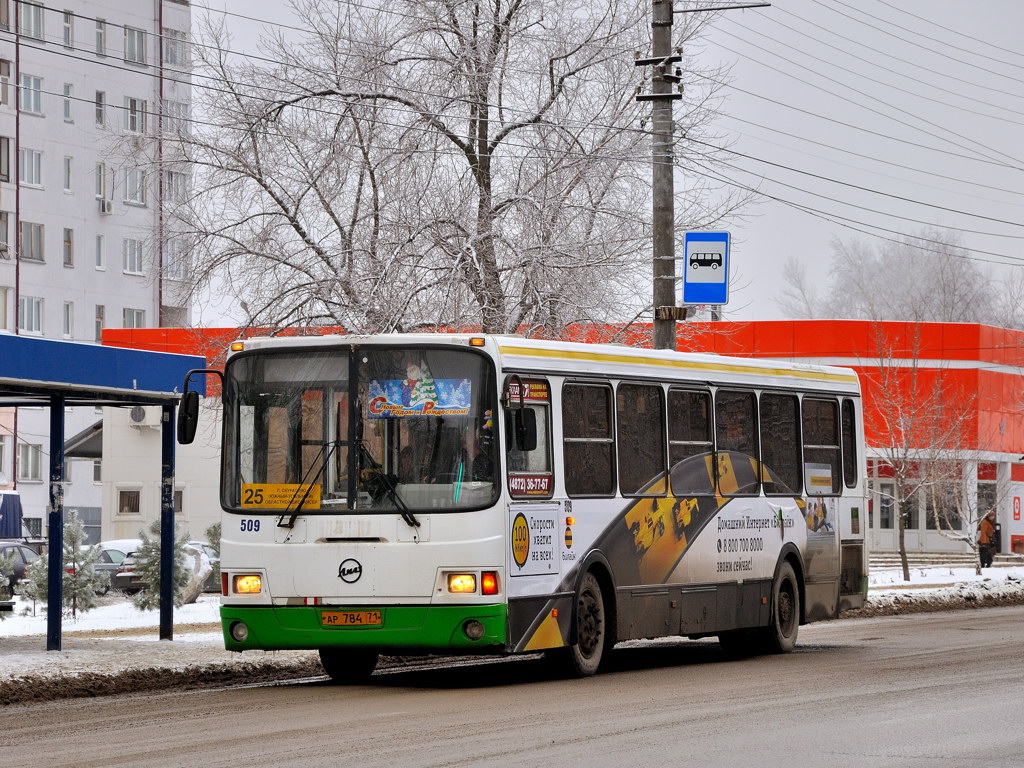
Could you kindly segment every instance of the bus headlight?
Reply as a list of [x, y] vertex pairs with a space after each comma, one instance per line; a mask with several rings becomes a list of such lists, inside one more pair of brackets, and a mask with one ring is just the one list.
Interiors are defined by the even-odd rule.
[[448, 591], [451, 593], [461, 594], [476, 593], [476, 575], [471, 573], [453, 573], [448, 575], [447, 579]]
[[262, 587], [262, 580], [260, 574], [237, 574], [232, 577], [233, 592], [236, 594], [260, 594]]

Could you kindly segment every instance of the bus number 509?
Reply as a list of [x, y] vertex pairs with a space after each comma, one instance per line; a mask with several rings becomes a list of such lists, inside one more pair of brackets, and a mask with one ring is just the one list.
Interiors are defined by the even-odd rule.
[[257, 519], [242, 519], [240, 522], [240, 528], [241, 532], [258, 532], [260, 529], [260, 521]]

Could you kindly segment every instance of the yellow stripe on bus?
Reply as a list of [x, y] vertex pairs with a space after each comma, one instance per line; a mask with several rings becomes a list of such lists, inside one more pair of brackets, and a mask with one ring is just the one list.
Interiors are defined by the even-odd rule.
[[514, 355], [571, 361], [581, 360], [604, 363], [621, 364], [648, 365], [666, 368], [735, 373], [759, 374], [775, 376], [790, 376], [814, 380], [858, 383], [857, 375], [825, 373], [827, 372], [772, 367], [731, 365], [723, 363], [706, 363], [689, 360], [674, 360], [642, 356], [637, 357], [607, 353], [588, 352], [513, 346], [500, 346], [499, 351], [504, 355]]

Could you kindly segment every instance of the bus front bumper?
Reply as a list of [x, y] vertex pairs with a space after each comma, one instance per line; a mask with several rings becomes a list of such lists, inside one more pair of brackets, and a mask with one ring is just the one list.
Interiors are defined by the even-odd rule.
[[236, 651], [259, 650], [316, 650], [321, 648], [342, 647], [373, 649], [385, 654], [445, 652], [484, 653], [504, 650], [507, 642], [507, 606], [503, 604], [446, 606], [360, 606], [356, 609], [327, 606], [261, 606], [251, 607], [223, 605], [220, 610], [226, 650]]

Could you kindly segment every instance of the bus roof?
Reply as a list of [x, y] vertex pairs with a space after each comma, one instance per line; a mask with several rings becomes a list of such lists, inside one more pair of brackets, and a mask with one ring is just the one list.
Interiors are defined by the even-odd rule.
[[700, 382], [743, 384], [753, 386], [782, 386], [812, 389], [822, 388], [859, 395], [859, 382], [856, 372], [849, 368], [758, 358], [729, 357], [711, 353], [694, 353], [632, 347], [623, 345], [532, 339], [520, 336], [459, 333], [412, 333], [407, 334], [353, 335], [326, 335], [306, 337], [253, 337], [244, 341], [245, 350], [325, 347], [356, 344], [366, 345], [425, 344], [476, 347], [487, 351], [498, 359], [503, 370], [510, 372], [576, 376], [597, 375], [611, 377], [671, 379], [683, 379]]

